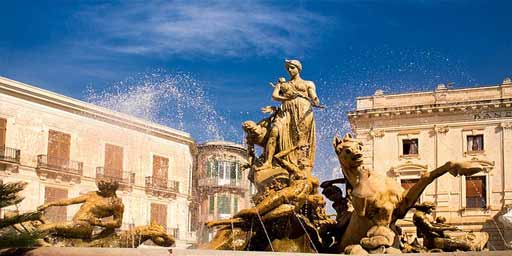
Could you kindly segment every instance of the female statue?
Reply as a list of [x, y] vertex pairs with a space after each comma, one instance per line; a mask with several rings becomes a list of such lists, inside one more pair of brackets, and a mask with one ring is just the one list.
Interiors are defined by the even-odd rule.
[[279, 133], [277, 146], [280, 152], [290, 152], [285, 156], [283, 156], [284, 159], [302, 169], [304, 168], [310, 172], [314, 161], [315, 151], [315, 122], [312, 107], [319, 106], [320, 103], [316, 93], [315, 84], [311, 81], [304, 80], [299, 76], [303, 68], [299, 60], [285, 60], [285, 67], [290, 77], [288, 81], [277, 83], [274, 88], [272, 99], [281, 102], [282, 115], [280, 115], [279, 120], [275, 123]]

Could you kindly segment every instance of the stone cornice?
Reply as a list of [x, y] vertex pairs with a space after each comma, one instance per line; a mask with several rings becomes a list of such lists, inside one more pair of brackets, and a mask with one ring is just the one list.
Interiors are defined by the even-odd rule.
[[444, 103], [409, 106], [403, 106], [388, 108], [376, 108], [352, 111], [348, 113], [349, 119], [364, 118], [382, 117], [384, 118], [392, 116], [437, 113], [459, 113], [481, 111], [504, 108], [512, 108], [512, 98], [505, 98], [503, 99], [472, 101], [453, 103]]
[[508, 122], [502, 122], [500, 123], [500, 127], [505, 130], [512, 130], [512, 121]]
[[0, 77], [0, 94], [8, 95], [13, 97], [47, 106], [64, 111], [85, 117], [94, 119], [109, 123], [155, 136], [191, 145], [196, 144], [188, 133], [173, 129], [169, 127], [148, 121], [91, 104], [42, 89], [2, 77]]

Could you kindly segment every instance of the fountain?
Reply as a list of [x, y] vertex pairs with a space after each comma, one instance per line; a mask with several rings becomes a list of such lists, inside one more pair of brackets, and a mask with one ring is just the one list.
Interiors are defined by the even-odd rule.
[[[243, 123], [249, 162], [249, 179], [258, 191], [253, 197], [254, 207], [243, 209], [229, 219], [211, 222], [206, 225], [217, 232], [211, 242], [200, 245], [200, 249], [248, 251], [297, 252], [363, 254], [468, 250], [482, 250], [489, 236], [485, 232], [463, 233], [461, 237], [446, 234], [457, 229], [444, 223], [443, 219], [431, 220], [429, 204], [416, 205], [418, 199], [428, 185], [446, 173], [456, 176], [470, 176], [483, 170], [478, 164], [470, 161], [451, 161], [429, 172], [424, 173], [417, 183], [406, 191], [395, 180], [362, 166], [363, 153], [362, 143], [348, 134], [342, 138], [335, 136], [333, 146], [345, 178], [321, 182], [312, 174], [316, 150], [315, 137], [316, 127], [314, 115], [315, 109], [325, 108], [317, 96], [314, 82], [301, 79], [302, 64], [297, 60], [286, 60], [285, 67], [290, 76], [288, 80], [280, 78], [273, 84], [272, 98], [281, 105], [263, 107], [261, 111], [269, 116], [259, 121], [247, 121]], [[94, 196], [102, 192], [102, 185], [98, 184], [100, 192], [92, 192], [88, 197], [50, 203], [39, 208], [39, 212], [54, 205], [67, 205], [75, 203], [84, 203], [84, 208], [91, 200], [93, 208], [101, 204], [109, 214], [86, 214], [89, 218], [80, 218], [80, 210], [71, 223], [23, 223], [32, 226], [47, 238], [52, 237], [61, 243], [75, 246], [132, 247], [129, 239], [136, 236], [139, 244], [140, 240], [151, 239], [156, 245], [169, 246], [175, 241], [157, 226], [140, 227], [128, 232], [114, 232], [120, 225], [124, 208], [110, 192], [108, 202]], [[402, 219], [411, 208], [417, 208], [414, 223], [424, 238], [424, 244], [410, 244], [402, 240], [400, 228], [396, 224], [397, 220]], [[320, 187], [325, 196], [332, 201], [337, 217], [333, 220], [326, 212], [326, 201], [320, 193]], [[104, 228], [105, 232], [100, 236], [92, 238], [92, 226]], [[346, 184], [346, 196], [336, 187], [336, 183]], [[107, 225], [99, 219], [113, 217]], [[260, 156], [256, 155], [258, 146], [263, 152]]]
[[[401, 253], [398, 242], [399, 231], [395, 224], [397, 220], [403, 218], [414, 205], [425, 188], [437, 178], [448, 172], [454, 176], [463, 175], [469, 176], [483, 170], [479, 165], [469, 162], [450, 162], [422, 176], [417, 184], [405, 191], [395, 180], [378, 174], [362, 167], [362, 144], [348, 133], [343, 139], [336, 137], [333, 142], [334, 147], [343, 171], [344, 179], [348, 189], [348, 199], [345, 203], [351, 202], [353, 209], [349, 212], [348, 207], [338, 211], [337, 221], [328, 218], [325, 212], [325, 201], [318, 192], [319, 184], [318, 179], [311, 175], [315, 154], [315, 123], [313, 115], [313, 107], [322, 108], [318, 99], [313, 82], [302, 80], [300, 73], [302, 66], [298, 60], [286, 60], [285, 66], [290, 76], [288, 81], [280, 77], [275, 85], [272, 99], [281, 102], [281, 106], [265, 107], [261, 110], [271, 115], [259, 122], [247, 121], [243, 124], [249, 154], [250, 180], [259, 191], [253, 198], [255, 204], [253, 208], [243, 209], [231, 219], [207, 223], [210, 228], [219, 228], [216, 235], [210, 243], [201, 246], [205, 249], [238, 250], [257, 250], [291, 252], [330, 252], [354, 254], [381, 253]], [[483, 233], [478, 235], [478, 245], [459, 246], [455, 249], [481, 250], [488, 238], [488, 234]], [[263, 148], [263, 154], [257, 158], [254, 152], [255, 144]], [[324, 190], [331, 190], [334, 182], [321, 184]], [[340, 198], [341, 191], [330, 193], [330, 198]], [[454, 239], [465, 245], [471, 242]], [[436, 249], [454, 249], [446, 247]]]

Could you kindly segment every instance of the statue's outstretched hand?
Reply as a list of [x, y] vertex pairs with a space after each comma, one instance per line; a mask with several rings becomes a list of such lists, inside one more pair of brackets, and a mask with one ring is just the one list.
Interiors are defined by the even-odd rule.
[[38, 206], [37, 209], [38, 212], [41, 212], [45, 210], [51, 206], [47, 204], [43, 204], [45, 205]]
[[264, 113], [272, 113], [276, 111], [276, 107], [272, 106], [266, 106], [262, 108], [261, 107], [261, 112]]
[[453, 163], [452, 161], [452, 166], [450, 172], [453, 176], [460, 176], [458, 175], [470, 176], [484, 170], [480, 164], [467, 161], [454, 161]]

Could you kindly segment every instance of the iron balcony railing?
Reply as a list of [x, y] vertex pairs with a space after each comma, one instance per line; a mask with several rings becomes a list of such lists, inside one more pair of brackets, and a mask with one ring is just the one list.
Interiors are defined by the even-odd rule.
[[97, 167], [96, 170], [96, 177], [99, 178], [106, 178], [117, 181], [118, 182], [122, 184], [126, 184], [133, 185], [135, 181], [135, 173], [131, 172], [124, 172], [121, 170], [116, 170], [106, 169], [103, 167]]
[[154, 189], [173, 192], [179, 192], [179, 182], [177, 181], [170, 181], [166, 179], [158, 177], [152, 176], [148, 176], [145, 178], [145, 182], [146, 188]]
[[220, 179], [217, 177], [212, 177], [208, 178], [203, 178], [199, 180], [198, 184], [199, 186], [208, 187], [220, 187], [225, 186], [223, 187], [237, 188], [241, 189], [242, 187], [242, 181], [240, 180], [234, 179], [224, 180]]
[[178, 228], [167, 228], [167, 233], [174, 237], [177, 241], [178, 240], [180, 239], [179, 230]]
[[20, 150], [3, 146], [0, 146], [0, 160], [5, 161], [17, 163], [20, 163]]
[[77, 175], [82, 175], [83, 171], [83, 163], [81, 162], [65, 159], [58, 158], [46, 155], [38, 155], [37, 158], [37, 167], [40, 168], [50, 169], [64, 172]]

